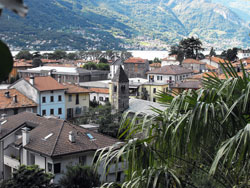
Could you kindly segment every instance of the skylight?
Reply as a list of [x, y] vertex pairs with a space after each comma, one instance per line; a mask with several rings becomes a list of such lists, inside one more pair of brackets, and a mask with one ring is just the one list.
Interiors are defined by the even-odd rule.
[[87, 133], [87, 135], [90, 139], [94, 139], [94, 137], [89, 133]]
[[44, 141], [45, 139], [45, 141], [53, 135], [53, 133], [50, 133], [50, 134], [43, 138]]
[[1, 122], [1, 125], [5, 124], [7, 121], [6, 119], [5, 121]]

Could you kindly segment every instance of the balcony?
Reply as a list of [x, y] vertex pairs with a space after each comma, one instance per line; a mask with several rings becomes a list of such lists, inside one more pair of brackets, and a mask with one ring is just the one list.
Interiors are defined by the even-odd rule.
[[15, 156], [11, 157], [6, 155], [4, 155], [4, 164], [12, 168], [13, 168], [17, 169], [20, 165], [20, 163], [18, 159], [16, 158], [13, 157]]

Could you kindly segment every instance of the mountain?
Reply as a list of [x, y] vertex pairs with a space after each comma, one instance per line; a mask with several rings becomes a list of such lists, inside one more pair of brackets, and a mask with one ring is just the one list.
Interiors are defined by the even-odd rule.
[[250, 11], [249, 13], [250, 7], [250, 1], [248, 0], [213, 0], [213, 3], [218, 3], [229, 8], [240, 16], [241, 18], [242, 19], [248, 22], [250, 22]]
[[81, 50], [92, 50], [121, 49], [125, 48], [130, 49], [139, 49], [143, 48], [152, 49], [161, 49], [166, 48], [166, 44], [172, 44], [176, 43], [182, 38], [190, 36], [196, 36], [200, 38], [206, 46], [215, 46], [216, 48], [235, 47], [246, 47], [249, 42], [249, 27], [245, 20], [241, 19], [236, 12], [218, 2], [207, 0], [41, 0], [26, 0], [25, 2], [29, 8], [28, 16], [24, 19], [17, 16], [5, 10], [0, 18], [0, 38], [8, 43], [13, 49], [24, 48], [38, 50], [52, 50], [58, 48], [68, 50], [76, 49]]

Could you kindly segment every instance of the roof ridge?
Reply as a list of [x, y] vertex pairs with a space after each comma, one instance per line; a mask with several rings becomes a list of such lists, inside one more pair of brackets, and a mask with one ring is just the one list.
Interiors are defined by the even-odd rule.
[[51, 155], [52, 157], [55, 151], [56, 146], [58, 142], [59, 137], [61, 134], [62, 130], [64, 126], [65, 121], [63, 121], [62, 125], [59, 131], [59, 135], [58, 133], [55, 143], [55, 144], [52, 151]]

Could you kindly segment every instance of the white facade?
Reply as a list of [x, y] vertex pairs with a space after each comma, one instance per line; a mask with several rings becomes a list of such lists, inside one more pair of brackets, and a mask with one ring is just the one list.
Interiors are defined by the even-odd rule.
[[167, 58], [162, 59], [161, 66], [172, 65], [179, 65], [180, 63], [177, 59], [176, 61], [176, 56], [170, 56]]
[[[42, 116], [51, 116], [51, 115], [60, 117], [61, 119], [65, 119], [65, 90], [44, 91], [40, 91], [35, 88], [32, 84], [27, 81], [23, 79], [22, 79], [10, 86], [10, 88], [14, 88], [38, 104], [37, 109], [37, 114], [41, 115]], [[59, 100], [59, 96], [61, 96], [60, 99], [62, 100]], [[44, 99], [45, 97], [45, 101], [44, 103]], [[54, 98], [53, 99], [53, 100], [50, 99]]]
[[[113, 79], [114, 76], [117, 70], [120, 66], [121, 65], [112, 65], [111, 64], [110, 69], [109, 79]], [[123, 70], [124, 69], [124, 65], [122, 65]]]
[[[13, 131], [7, 136], [0, 140], [0, 179], [7, 179], [11, 178], [13, 172], [18, 169], [21, 164], [30, 165], [37, 165], [44, 170], [55, 175], [53, 182], [57, 184], [59, 180], [67, 170], [67, 166], [80, 164], [90, 166], [92, 166], [93, 159], [95, 151], [89, 152], [85, 151], [74, 154], [65, 155], [52, 158], [52, 157], [32, 151], [25, 149], [25, 145], [32, 141], [29, 137], [30, 132], [24, 125]], [[115, 168], [115, 164], [111, 164], [109, 173], [106, 177], [102, 164], [98, 167], [97, 171], [100, 175], [100, 180], [103, 182], [120, 180], [124, 180], [123, 168], [124, 170], [124, 166], [121, 161], [118, 165], [118, 168]], [[17, 147], [12, 144], [21, 138], [22, 140], [22, 147]], [[117, 171], [119, 175], [119, 179], [115, 176]]]
[[219, 68], [219, 63], [216, 62], [206, 58], [207, 59], [200, 60], [200, 61], [212, 66], [217, 67], [215, 68]]
[[238, 58], [241, 59], [250, 57], [250, 50], [239, 50], [237, 54]]
[[95, 101], [102, 105], [106, 105], [104, 104], [109, 101], [109, 93], [100, 93], [92, 92], [94, 93], [90, 93], [90, 101]]
[[153, 79], [153, 82], [158, 83], [171, 83], [184, 80], [192, 75], [192, 73], [186, 73], [184, 74], [175, 75], [171, 75], [155, 74], [148, 74], [147, 77], [149, 81], [152, 81]]

